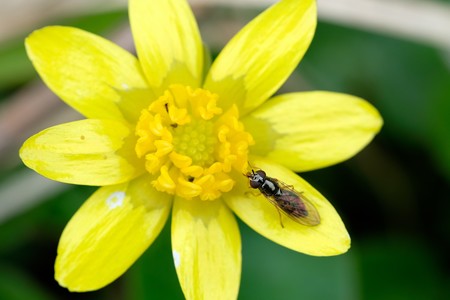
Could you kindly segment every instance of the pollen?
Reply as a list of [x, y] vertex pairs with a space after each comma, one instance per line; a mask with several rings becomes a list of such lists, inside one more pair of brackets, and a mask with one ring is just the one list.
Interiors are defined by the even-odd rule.
[[254, 143], [251, 135], [245, 131], [243, 124], [239, 120], [239, 111], [235, 105], [224, 112], [218, 105], [219, 96], [201, 88], [194, 89], [190, 87], [179, 85], [172, 85], [146, 109], [142, 111], [135, 131], [138, 138], [135, 149], [138, 157], [144, 158], [146, 170], [154, 176], [153, 185], [157, 190], [188, 199], [213, 200], [219, 198], [221, 194], [230, 191], [235, 183], [234, 178], [246, 172], [247, 166], [248, 147]]

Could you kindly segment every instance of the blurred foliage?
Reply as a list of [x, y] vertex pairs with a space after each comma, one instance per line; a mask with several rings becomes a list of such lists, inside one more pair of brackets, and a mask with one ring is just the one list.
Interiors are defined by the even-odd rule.
[[[447, 53], [419, 44], [357, 30], [319, 22], [314, 41], [296, 73], [314, 89], [329, 90], [357, 95], [370, 101], [379, 109], [385, 121], [382, 132], [369, 147], [352, 159], [340, 165], [302, 175], [331, 201], [340, 213], [353, 239], [349, 253], [336, 257], [324, 258], [312, 257], [290, 251], [269, 241], [242, 224], [243, 264], [240, 299], [449, 299], [450, 260], [448, 256], [450, 249], [450, 77]], [[45, 202], [38, 207], [0, 225], [0, 299], [183, 299], [172, 261], [170, 245], [170, 224], [166, 227], [148, 251], [116, 282], [97, 292], [78, 294], [59, 287], [53, 278], [53, 266], [59, 237], [65, 225], [78, 208], [95, 189], [86, 187], [72, 187], [67, 191]], [[25, 55], [22, 37], [0, 46], [0, 98], [6, 96], [37, 75]], [[68, 20], [54, 23], [76, 26], [102, 35], [126, 18], [126, 11], [122, 11]], [[300, 82], [295, 90], [303, 89]]]
[[[438, 263], [428, 246], [415, 239], [406, 239], [400, 236], [380, 239], [374, 239], [365, 242], [354, 250], [361, 253], [359, 263], [364, 299], [373, 300], [380, 299], [389, 300], [408, 299], [412, 300], [431, 299], [446, 299], [448, 296], [448, 286], [445, 285]], [[447, 287], [447, 291], [443, 288]]]
[[[14, 39], [0, 45], [0, 97], [6, 95], [6, 92], [18, 87], [22, 84], [35, 77], [36, 73], [26, 55], [24, 44], [24, 40], [28, 32], [26, 35], [17, 37]], [[57, 25], [74, 26], [98, 34], [103, 34], [119, 23], [126, 21], [127, 13], [126, 11], [118, 11], [114, 12], [110, 12], [98, 15], [89, 15], [76, 18], [61, 20], [55, 20], [53, 24]]]
[[448, 53], [422, 45], [356, 30], [321, 23], [318, 27], [313, 43], [299, 69], [317, 88], [344, 92], [358, 95], [370, 101], [380, 110], [385, 121], [383, 133], [394, 139], [401, 137], [403, 146], [416, 147], [424, 151], [429, 151], [437, 168], [450, 178], [450, 101], [450, 78]]

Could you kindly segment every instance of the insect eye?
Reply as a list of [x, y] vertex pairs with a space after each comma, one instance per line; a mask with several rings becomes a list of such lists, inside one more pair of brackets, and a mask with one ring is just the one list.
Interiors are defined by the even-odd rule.
[[267, 178], [266, 177], [266, 175], [265, 171], [261, 170], [259, 170], [255, 173], [258, 175], [263, 179]]
[[251, 179], [250, 182], [250, 186], [255, 189], [261, 186], [261, 182], [257, 180], [253, 179]]

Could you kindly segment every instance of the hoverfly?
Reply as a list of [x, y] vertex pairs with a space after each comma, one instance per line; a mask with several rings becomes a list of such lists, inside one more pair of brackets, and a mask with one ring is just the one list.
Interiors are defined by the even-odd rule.
[[261, 170], [253, 171], [244, 175], [249, 178], [250, 188], [257, 189], [277, 208], [278, 214], [279, 212], [281, 226], [284, 228], [281, 218], [280, 210], [287, 216], [298, 223], [309, 226], [314, 226], [320, 224], [320, 216], [316, 209], [313, 205], [302, 192], [295, 191], [293, 187], [285, 184], [277, 179], [266, 176], [265, 171]]

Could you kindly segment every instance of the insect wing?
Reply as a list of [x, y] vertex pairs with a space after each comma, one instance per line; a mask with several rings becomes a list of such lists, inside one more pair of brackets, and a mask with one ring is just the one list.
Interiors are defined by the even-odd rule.
[[275, 181], [279, 186], [282, 190], [282, 196], [278, 197], [278, 199], [270, 199], [272, 203], [278, 207], [284, 214], [296, 222], [308, 226], [315, 226], [320, 224], [320, 216], [317, 210], [308, 198], [301, 192], [296, 191], [292, 186], [287, 185], [280, 181], [272, 177], [271, 180]]

